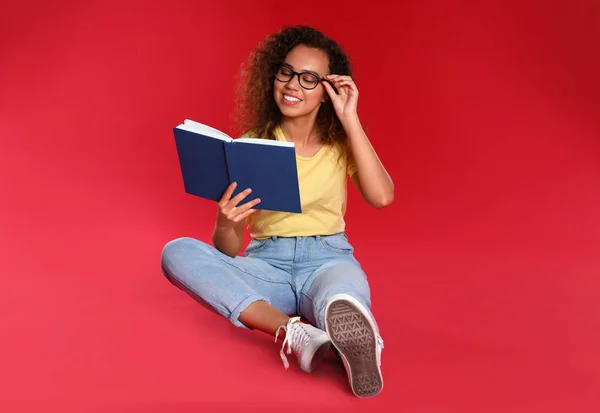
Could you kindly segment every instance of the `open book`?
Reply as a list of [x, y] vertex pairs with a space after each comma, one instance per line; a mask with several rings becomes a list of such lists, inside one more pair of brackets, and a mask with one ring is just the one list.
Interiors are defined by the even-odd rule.
[[247, 188], [252, 188], [252, 193], [239, 203], [238, 207], [256, 198], [262, 199], [255, 209], [301, 213], [301, 207], [295, 149], [293, 143], [253, 138], [242, 138], [234, 139], [221, 131], [188, 119], [173, 129], [184, 185], [186, 192], [210, 200], [219, 201], [227, 188], [232, 182], [238, 182], [233, 197]]

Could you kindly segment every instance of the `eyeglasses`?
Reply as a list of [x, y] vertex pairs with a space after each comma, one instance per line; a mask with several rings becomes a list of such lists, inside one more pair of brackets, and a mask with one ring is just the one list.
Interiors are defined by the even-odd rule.
[[297, 72], [292, 69], [288, 64], [282, 64], [277, 67], [277, 70], [275, 76], [277, 80], [286, 83], [292, 80], [292, 79], [296, 74], [298, 77], [300, 86], [307, 90], [311, 90], [316, 88], [321, 81], [326, 81], [326, 79], [320, 77], [314, 73], [305, 71], [303, 72]]

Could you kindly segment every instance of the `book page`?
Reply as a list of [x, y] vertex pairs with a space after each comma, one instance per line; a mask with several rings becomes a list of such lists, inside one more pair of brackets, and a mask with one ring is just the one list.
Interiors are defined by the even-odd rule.
[[233, 140], [230, 136], [218, 130], [207, 125], [202, 124], [198, 122], [186, 119], [183, 124], [178, 125], [177, 128], [200, 134], [229, 142]]
[[294, 147], [294, 143], [292, 142], [286, 142], [266, 139], [254, 138], [240, 138], [232, 140], [235, 142], [246, 143], [258, 144], [278, 146], [289, 147]]

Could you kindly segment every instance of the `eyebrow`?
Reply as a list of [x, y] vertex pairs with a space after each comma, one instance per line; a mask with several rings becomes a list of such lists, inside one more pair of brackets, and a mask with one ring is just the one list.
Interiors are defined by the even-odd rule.
[[[308, 73], [313, 74], [320, 78], [322, 78], [323, 77], [316, 72], [309, 70], [304, 70], [299, 73]], [[290, 67], [292, 70], [296, 70], [291, 64], [287, 63], [284, 62], [283, 65], [286, 66]]]

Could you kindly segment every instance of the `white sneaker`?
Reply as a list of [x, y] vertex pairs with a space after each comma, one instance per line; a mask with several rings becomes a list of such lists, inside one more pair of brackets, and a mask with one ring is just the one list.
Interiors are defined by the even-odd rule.
[[346, 370], [353, 393], [358, 397], [371, 397], [380, 393], [383, 388], [383, 380], [381, 372], [381, 353], [384, 346], [383, 341], [377, 332], [375, 323], [368, 311], [354, 298], [346, 294], [337, 294], [328, 300], [325, 311], [325, 323], [326, 331], [333, 345], [338, 351]]
[[287, 332], [280, 353], [281, 358], [284, 364], [286, 370], [290, 367], [286, 356], [284, 350], [287, 344], [287, 355], [293, 351], [299, 363], [301, 369], [309, 374], [322, 359], [325, 355], [330, 347], [331, 342], [325, 332], [309, 324], [300, 322], [301, 317], [292, 317], [288, 322], [286, 326], [280, 326], [276, 333], [275, 342], [277, 342], [280, 328]]

